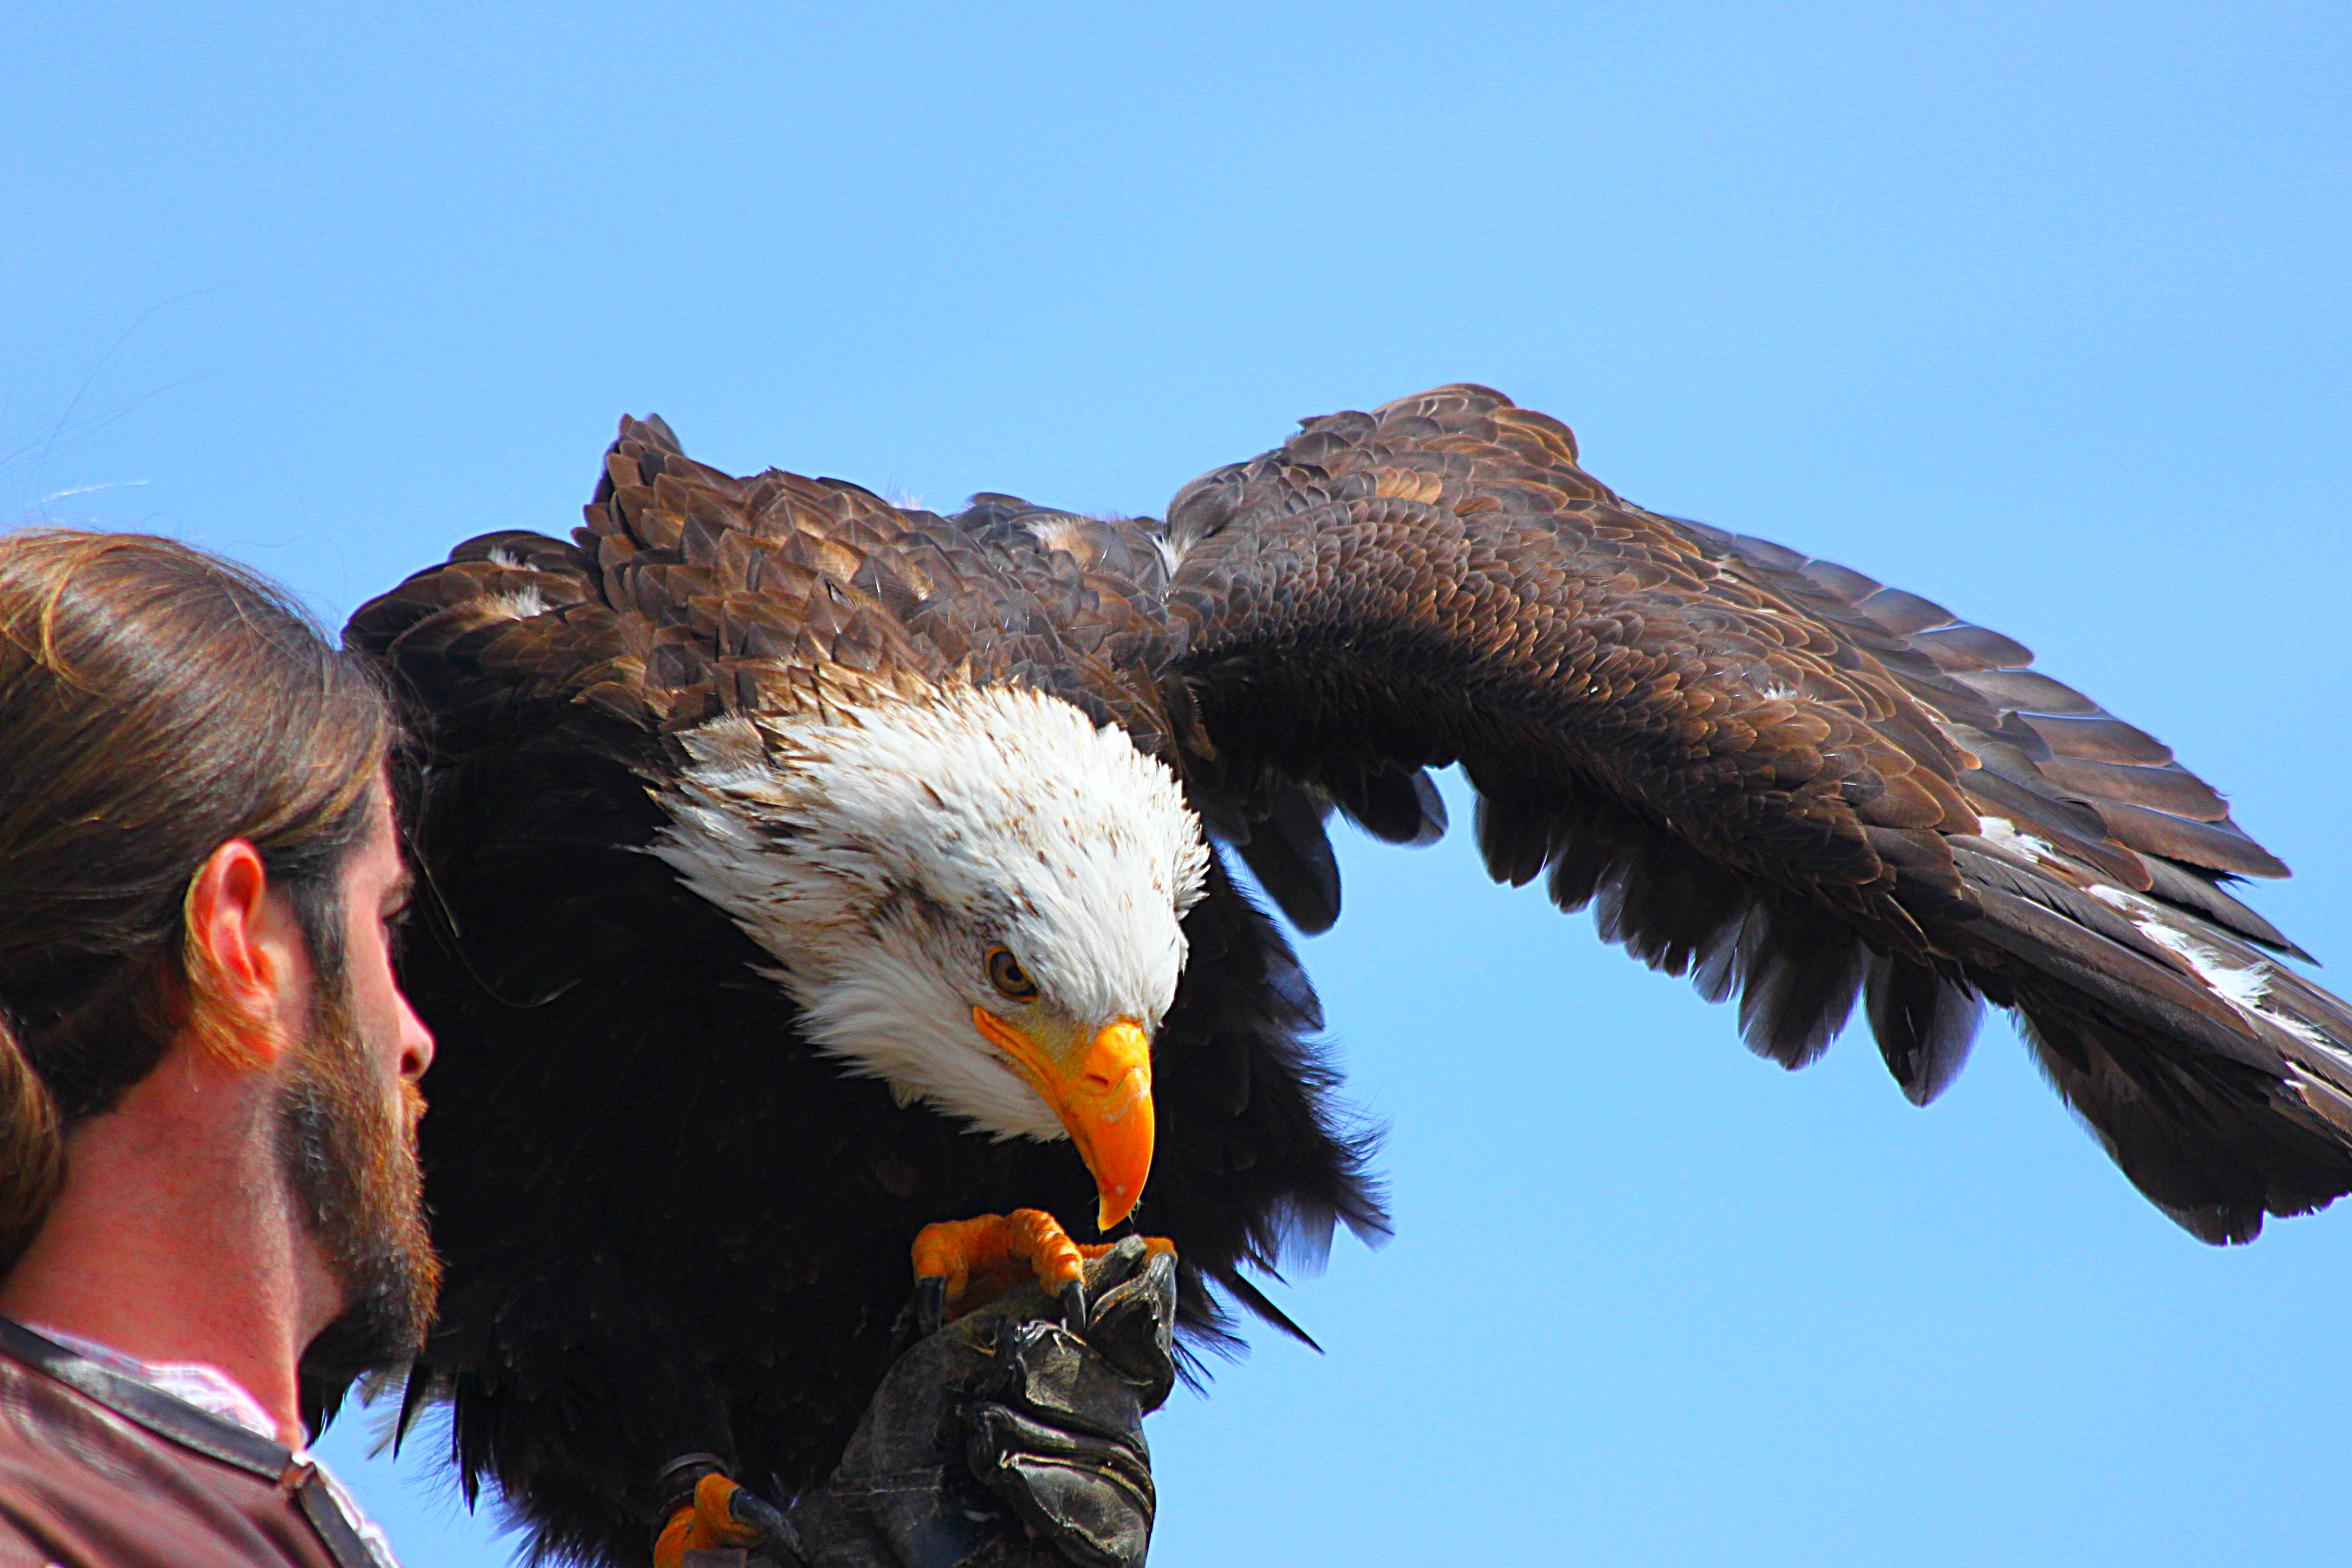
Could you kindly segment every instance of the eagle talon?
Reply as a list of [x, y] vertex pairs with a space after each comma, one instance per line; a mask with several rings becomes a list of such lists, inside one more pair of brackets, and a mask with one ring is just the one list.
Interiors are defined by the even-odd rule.
[[918, 1337], [927, 1337], [942, 1328], [946, 1322], [948, 1283], [945, 1277], [931, 1276], [918, 1279], [914, 1305], [915, 1328]]
[[934, 1223], [918, 1233], [911, 1253], [917, 1279], [937, 1289], [919, 1298], [919, 1303], [935, 1293], [941, 1304], [941, 1322], [959, 1315], [1030, 1281], [1069, 1308], [1068, 1290], [1079, 1290], [1078, 1305], [1083, 1306], [1082, 1276], [1088, 1250], [1073, 1242], [1059, 1220], [1039, 1209], [1017, 1209], [1006, 1215], [984, 1215], [969, 1220]]
[[[654, 1544], [654, 1568], [683, 1568], [689, 1557], [759, 1548], [765, 1560], [796, 1564], [805, 1561], [798, 1532], [778, 1510], [732, 1480], [721, 1468], [699, 1468], [701, 1472], [689, 1492], [676, 1497]], [[693, 1455], [690, 1460], [705, 1460], [713, 1456]]]
[[[911, 1252], [917, 1284], [913, 1305], [916, 1331], [925, 1337], [953, 1319], [1012, 1289], [1033, 1282], [1055, 1301], [1063, 1327], [1082, 1336], [1089, 1327], [1091, 1306], [1084, 1276], [1088, 1263], [1108, 1255], [1118, 1243], [1081, 1243], [1073, 1241], [1059, 1222], [1043, 1211], [1023, 1208], [1008, 1215], [984, 1215], [970, 1220], [933, 1223], [918, 1233]], [[1140, 1238], [1147, 1255], [1174, 1254], [1174, 1244], [1164, 1237]]]

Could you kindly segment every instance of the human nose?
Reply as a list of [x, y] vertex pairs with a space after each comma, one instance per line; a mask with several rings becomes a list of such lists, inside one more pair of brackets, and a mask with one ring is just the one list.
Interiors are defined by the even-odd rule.
[[436, 1040], [404, 993], [398, 994], [401, 1022], [401, 1047], [400, 1066], [402, 1077], [413, 1083], [420, 1080], [430, 1066], [436, 1051]]

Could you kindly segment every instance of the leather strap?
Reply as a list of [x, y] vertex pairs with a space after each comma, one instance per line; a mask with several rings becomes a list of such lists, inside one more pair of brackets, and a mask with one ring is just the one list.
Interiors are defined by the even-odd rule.
[[298, 1460], [285, 1445], [189, 1404], [142, 1381], [85, 1358], [8, 1319], [0, 1318], [0, 1352], [75, 1390], [84, 1397], [160, 1438], [269, 1481], [288, 1494], [320, 1537], [334, 1561], [343, 1568], [376, 1568], [376, 1560], [323, 1479], [316, 1464]]

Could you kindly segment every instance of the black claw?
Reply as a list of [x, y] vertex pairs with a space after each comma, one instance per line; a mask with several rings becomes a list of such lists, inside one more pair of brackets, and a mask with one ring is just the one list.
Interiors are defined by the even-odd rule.
[[1072, 1280], [1060, 1289], [1057, 1296], [1061, 1311], [1063, 1326], [1072, 1333], [1083, 1334], [1087, 1325], [1087, 1306], [1084, 1283], [1080, 1280]]
[[937, 1332], [944, 1324], [946, 1313], [946, 1299], [947, 1281], [942, 1277], [926, 1277], [918, 1280], [915, 1299], [916, 1325], [918, 1336], [925, 1337]]
[[809, 1560], [807, 1547], [796, 1526], [774, 1505], [746, 1488], [739, 1487], [729, 1495], [729, 1511], [736, 1522], [758, 1532], [759, 1542], [752, 1561], [776, 1564], [778, 1568], [803, 1568]]

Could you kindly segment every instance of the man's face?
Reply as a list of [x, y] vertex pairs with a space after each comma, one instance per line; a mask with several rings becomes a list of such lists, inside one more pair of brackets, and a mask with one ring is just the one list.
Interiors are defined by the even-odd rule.
[[279, 1103], [279, 1151], [289, 1185], [348, 1298], [337, 1328], [342, 1350], [364, 1361], [398, 1358], [418, 1349], [431, 1318], [440, 1274], [424, 1217], [415, 1130], [424, 1105], [418, 1082], [433, 1055], [433, 1041], [400, 990], [392, 968], [392, 925], [406, 904], [408, 887], [384, 789], [374, 791], [368, 834], [343, 867], [338, 891], [310, 945], [313, 972], [309, 1023], [295, 1051]]

